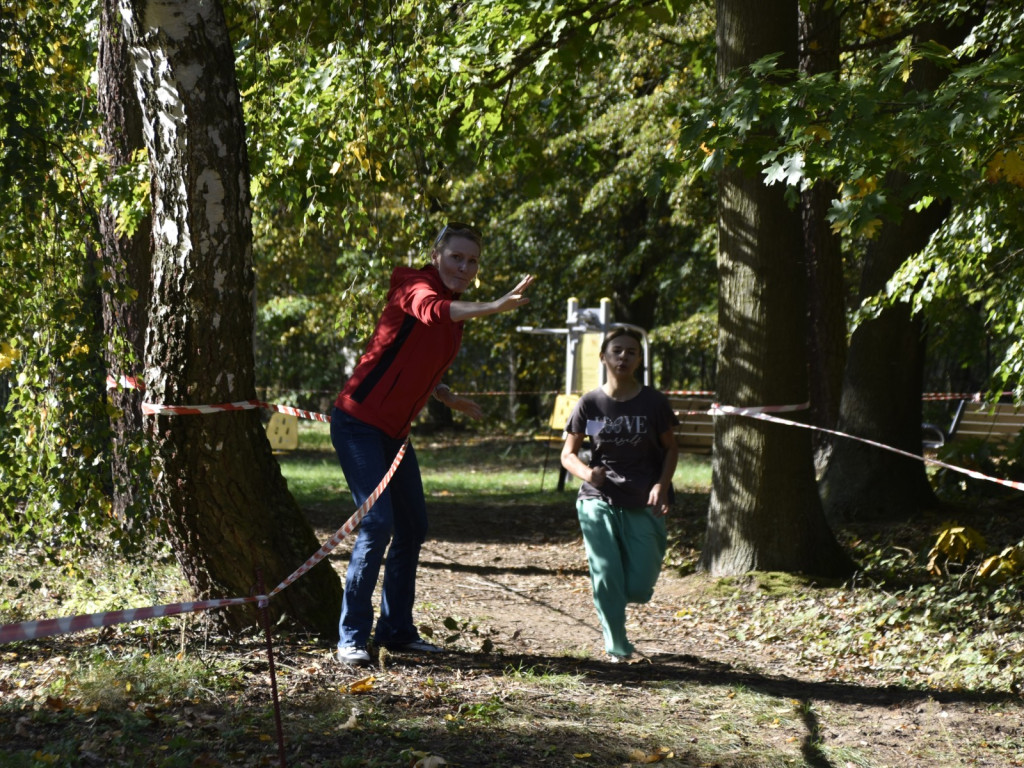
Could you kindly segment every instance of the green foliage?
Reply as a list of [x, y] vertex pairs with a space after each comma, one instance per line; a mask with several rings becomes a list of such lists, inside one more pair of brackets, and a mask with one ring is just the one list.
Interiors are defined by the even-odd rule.
[[[974, 438], [949, 441], [938, 450], [938, 458], [946, 464], [963, 468], [991, 477], [1024, 483], [1024, 434], [1019, 434], [1012, 440], [1004, 443]], [[937, 492], [945, 499], [952, 501], [964, 501], [969, 499], [976, 504], [986, 499], [1019, 497], [1020, 491], [1004, 485], [972, 477], [940, 466], [934, 474], [934, 484]]]
[[[321, 3], [321, 19], [339, 19], [330, 36], [286, 34], [293, 20], [268, 8], [251, 20], [240, 17], [239, 68], [252, 138], [257, 266], [262, 297], [301, 295], [321, 306], [306, 328], [324, 340], [333, 332], [358, 348], [376, 314], [391, 265], [425, 261], [433, 234], [447, 217], [476, 221], [485, 231], [484, 272], [471, 298], [498, 296], [524, 272], [539, 275], [530, 312], [474, 324], [453, 375], [457, 389], [507, 389], [514, 375], [523, 391], [544, 390], [559, 386], [562, 353], [557, 345], [515, 336], [515, 324], [560, 325], [564, 317], [566, 254], [573, 254], [575, 282], [568, 290], [595, 304], [602, 294], [617, 296], [617, 320], [658, 304], [658, 315], [639, 318], [646, 326], [674, 318], [675, 303], [705, 304], [714, 220], [704, 187], [683, 182], [670, 155], [675, 136], [671, 116], [679, 100], [698, 87], [712, 57], [707, 13], [672, 16], [672, 4], [656, 3], [636, 8], [530, 2], [449, 5], [443, 3], [363, 4], [350, 23], [344, 4]], [[688, 254], [683, 265], [662, 257], [665, 252]]]
[[[1020, 276], [1013, 256], [1022, 240], [1019, 211], [1024, 164], [1020, 149], [1021, 79], [1021, 10], [1012, 4], [910, 3], [871, 6], [872, 13], [845, 14], [840, 71], [806, 78], [777, 69], [775, 56], [768, 56], [745, 71], [731, 73], [723, 89], [706, 97], [691, 120], [682, 120], [679, 147], [688, 149], [690, 163], [709, 173], [730, 163], [762, 174], [766, 182], [786, 184], [792, 201], [797, 191], [827, 181], [839, 189], [829, 217], [834, 230], [844, 236], [850, 258], [887, 223], [947, 199], [954, 210], [930, 245], [898, 271], [883, 293], [871, 299], [854, 319], [872, 316], [892, 302], [908, 302], [934, 322], [937, 337], [932, 348], [950, 364], [944, 385], [969, 380], [983, 389], [1018, 389], [1024, 375], [1024, 349], [1017, 342], [1021, 325]], [[957, 327], [974, 328], [979, 316], [999, 366], [960, 366], [986, 346], [957, 335]], [[945, 27], [962, 31], [955, 47], [944, 47], [932, 36]]]
[[86, 3], [52, 9], [38, 3], [0, 14], [0, 81], [5, 89], [0, 104], [0, 240], [0, 293], [5, 297], [0, 322], [0, 339], [11, 351], [1, 372], [7, 392], [0, 420], [0, 488], [0, 531], [15, 538], [30, 531], [58, 542], [71, 538], [103, 517], [106, 504], [103, 490], [105, 405], [99, 354], [103, 343], [96, 324], [99, 274], [85, 233], [91, 220], [86, 191], [80, 178], [95, 150], [90, 140], [92, 111], [87, 106], [86, 60], [96, 54], [87, 36], [68, 36], [68, 29], [86, 26], [94, 7]]
[[[95, 91], [90, 79], [95, 65], [98, 7], [95, 2], [51, 4], [30, 2], [0, 12], [0, 202], [0, 295], [4, 296], [0, 319], [0, 346], [7, 351], [0, 362], [0, 534], [17, 539], [28, 535], [45, 544], [46, 555], [57, 558], [68, 545], [89, 546], [101, 532], [119, 528], [110, 515], [109, 418], [114, 415], [106, 397], [104, 348], [119, 343], [102, 335], [101, 295], [110, 278], [101, 265], [96, 250], [97, 205], [120, 187], [130, 190], [144, 181], [121, 178], [105, 191], [99, 182], [104, 172], [97, 131]], [[129, 228], [134, 217], [127, 208], [121, 222]]]
[[256, 380], [271, 388], [266, 396], [276, 402], [318, 411], [326, 409], [325, 403], [332, 401], [344, 378], [346, 369], [353, 365], [356, 351], [344, 348], [338, 336], [328, 330], [333, 324], [330, 318], [323, 317], [324, 306], [307, 296], [274, 297], [258, 308], [256, 332], [257, 363]]
[[707, 391], [714, 391], [716, 370], [718, 326], [716, 313], [709, 311], [700, 311], [683, 320], [659, 326], [650, 335], [656, 365], [660, 368], [657, 378], [664, 388], [669, 388], [668, 381], [674, 387]]

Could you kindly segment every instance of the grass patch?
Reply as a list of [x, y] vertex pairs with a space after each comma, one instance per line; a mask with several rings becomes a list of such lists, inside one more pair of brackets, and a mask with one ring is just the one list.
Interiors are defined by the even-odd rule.
[[[451, 436], [414, 435], [413, 440], [423, 479], [425, 493], [430, 497], [457, 496], [468, 503], [486, 501], [505, 494], [552, 500], [571, 500], [580, 483], [570, 476], [567, 480], [565, 493], [555, 491], [559, 467], [558, 450], [528, 439], [492, 439], [465, 437], [453, 440]], [[328, 423], [302, 421], [299, 430], [299, 451], [279, 454], [278, 458], [291, 491], [301, 506], [319, 508], [334, 504], [340, 495], [344, 503], [350, 500], [348, 488], [331, 444]], [[711, 478], [711, 456], [682, 453], [672, 482], [680, 492], [708, 488]]]

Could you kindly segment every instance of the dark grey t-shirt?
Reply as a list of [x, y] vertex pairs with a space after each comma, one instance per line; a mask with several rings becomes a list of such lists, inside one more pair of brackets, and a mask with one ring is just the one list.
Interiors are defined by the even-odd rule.
[[587, 483], [581, 484], [578, 499], [601, 499], [614, 506], [633, 507], [646, 506], [650, 490], [660, 477], [665, 455], [658, 436], [672, 428], [677, 421], [667, 398], [657, 390], [644, 386], [634, 398], [623, 402], [610, 398], [599, 388], [584, 394], [577, 403], [568, 421], [566, 432], [588, 435], [592, 448], [591, 467], [602, 465], [607, 469], [605, 485], [599, 489]]

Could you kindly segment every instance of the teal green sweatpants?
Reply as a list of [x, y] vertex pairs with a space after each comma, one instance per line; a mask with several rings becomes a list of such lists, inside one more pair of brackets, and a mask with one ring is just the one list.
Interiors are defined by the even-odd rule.
[[594, 603], [602, 626], [606, 652], [626, 657], [635, 650], [627, 637], [625, 623], [626, 603], [646, 603], [651, 599], [661, 568], [667, 545], [665, 516], [656, 515], [650, 507], [628, 508], [612, 506], [600, 500], [586, 499], [577, 501], [577, 510], [588, 558]]

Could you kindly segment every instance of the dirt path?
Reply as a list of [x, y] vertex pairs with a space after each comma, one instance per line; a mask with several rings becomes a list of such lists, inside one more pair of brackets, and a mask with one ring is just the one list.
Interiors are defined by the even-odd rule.
[[[695, 730], [726, 728], [731, 698], [737, 690], [750, 691], [803, 713], [795, 722], [758, 729], [758, 739], [801, 764], [847, 768], [853, 766], [935, 768], [939, 766], [1024, 766], [1024, 736], [1019, 699], [968, 692], [929, 692], [879, 683], [865, 670], [853, 680], [806, 663], [794, 647], [737, 636], [694, 608], [710, 586], [701, 576], [683, 576], [666, 569], [650, 604], [631, 607], [628, 623], [631, 639], [646, 658], [629, 665], [605, 665], [599, 625], [592, 605], [585, 556], [569, 494], [564, 505], [556, 508], [499, 508], [478, 510], [440, 499], [433, 499], [430, 536], [420, 559], [417, 620], [450, 646], [471, 652], [484, 649], [515, 658], [584, 661], [589, 666], [607, 666], [625, 685], [696, 683], [720, 709], [717, 715], [705, 700], [683, 702], [675, 717], [692, 721]], [[832, 762], [820, 757], [823, 743], [831, 754], [850, 754], [850, 760]], [[456, 630], [444, 630], [444, 620], [459, 625]], [[335, 566], [343, 566], [348, 557], [342, 553]]]

